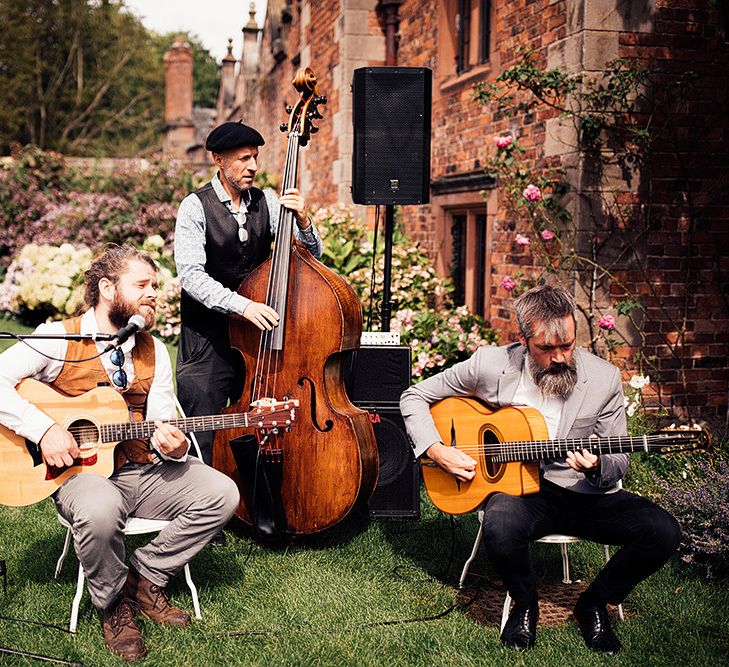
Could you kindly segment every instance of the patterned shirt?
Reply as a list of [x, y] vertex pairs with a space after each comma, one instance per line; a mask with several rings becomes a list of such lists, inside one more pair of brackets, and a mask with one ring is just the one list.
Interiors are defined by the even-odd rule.
[[[209, 275], [204, 269], [207, 259], [205, 251], [206, 235], [206, 221], [202, 203], [198, 196], [192, 193], [181, 202], [177, 216], [174, 241], [174, 254], [179, 278], [183, 289], [195, 299], [211, 310], [242, 315], [251, 301], [224, 286]], [[217, 174], [211, 180], [213, 189], [221, 202], [226, 206], [238, 227], [244, 230], [250, 193], [243, 191], [239, 211], [235, 210], [230, 196], [225, 190]], [[309, 252], [316, 258], [322, 257], [322, 242], [315, 225], [311, 224], [304, 230], [299, 229], [298, 225], [294, 226], [296, 238], [301, 241]], [[264, 193], [268, 207], [271, 233], [275, 237], [278, 228], [280, 207], [276, 193], [267, 188]]]

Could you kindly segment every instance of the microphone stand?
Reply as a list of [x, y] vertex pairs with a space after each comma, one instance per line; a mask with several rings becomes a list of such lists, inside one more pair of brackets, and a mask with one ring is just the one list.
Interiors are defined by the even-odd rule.
[[85, 340], [100, 341], [102, 342], [114, 340], [117, 334], [105, 334], [101, 333], [91, 334], [13, 334], [6, 332], [0, 332], [0, 339], [48, 339], [52, 340], [57, 339], [64, 340], [81, 341]]

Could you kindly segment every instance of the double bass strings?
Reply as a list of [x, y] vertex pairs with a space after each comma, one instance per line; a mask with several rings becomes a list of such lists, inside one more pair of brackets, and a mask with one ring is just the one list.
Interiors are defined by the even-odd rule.
[[[279, 212], [279, 224], [267, 291], [266, 302], [280, 315], [279, 327], [285, 317], [288, 264], [293, 232], [293, 213], [280, 205]], [[257, 400], [263, 397], [275, 397], [277, 389], [275, 376], [271, 385], [272, 369], [274, 362], [283, 349], [276, 349], [275, 339], [282, 334], [275, 328], [263, 331], [259, 339], [259, 347], [256, 365], [255, 383], [252, 400]], [[287, 153], [282, 184], [282, 191], [294, 186], [298, 159], [298, 132], [290, 132], [288, 139]]]

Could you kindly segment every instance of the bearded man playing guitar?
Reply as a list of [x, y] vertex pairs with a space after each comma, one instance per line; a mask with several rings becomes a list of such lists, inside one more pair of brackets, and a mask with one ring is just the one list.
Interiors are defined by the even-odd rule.
[[[240, 498], [234, 481], [187, 454], [189, 444], [183, 432], [173, 425], [157, 421], [150, 440], [126, 440], [117, 446], [115, 457], [116, 469], [109, 478], [87, 473], [70, 476], [54, 494], [57, 511], [71, 525], [76, 553], [85, 573], [92, 602], [101, 611], [105, 645], [128, 662], [143, 657], [147, 651], [134, 617], [136, 610], [154, 621], [179, 626], [190, 625], [190, 615], [170, 605], [164, 589], [171, 576], [178, 571], [215, 536], [232, 516]], [[34, 443], [38, 443], [49, 472], [77, 464], [82, 452], [74, 436], [35, 405], [21, 397], [15, 388], [24, 378], [36, 378], [66, 395], [77, 396], [105, 384], [120, 392], [134, 421], [171, 419], [175, 412], [171, 363], [165, 346], [145, 332], [136, 332], [109, 354], [104, 354], [107, 345], [93, 340], [35, 340], [32, 348], [19, 342], [0, 356], [0, 423]], [[154, 322], [158, 268], [149, 256], [133, 248], [115, 246], [98, 256], [86, 273], [85, 299], [89, 309], [79, 317], [38, 327], [38, 334], [91, 334], [117, 331], [136, 314], [142, 315], [147, 328]], [[149, 544], [134, 551], [128, 568], [124, 562], [123, 531], [128, 515], [171, 521]]]
[[[588, 648], [601, 653], [616, 654], [622, 647], [610, 624], [605, 604], [618, 605], [641, 580], [658, 570], [677, 549], [681, 532], [673, 516], [648, 500], [621, 489], [618, 484], [629, 466], [626, 454], [593, 454], [587, 449], [568, 451], [566, 457], [541, 461], [538, 492], [520, 496], [496, 492], [484, 504], [483, 540], [487, 554], [515, 602], [500, 639], [509, 648], [524, 650], [534, 645], [538, 615], [538, 593], [529, 554], [529, 543], [551, 533], [572, 535], [604, 544], [622, 545], [578, 600], [573, 614]], [[445, 446], [428, 409], [433, 403], [454, 396], [472, 396], [497, 409], [515, 405], [533, 407], [543, 415], [550, 439], [625, 436], [627, 432], [621, 378], [617, 367], [576, 346], [575, 301], [565, 289], [544, 285], [525, 292], [515, 302], [520, 343], [499, 347], [482, 346], [471, 358], [408, 389], [401, 397], [401, 410], [417, 456], [424, 455], [463, 484], [474, 479], [478, 462], [456, 446]]]

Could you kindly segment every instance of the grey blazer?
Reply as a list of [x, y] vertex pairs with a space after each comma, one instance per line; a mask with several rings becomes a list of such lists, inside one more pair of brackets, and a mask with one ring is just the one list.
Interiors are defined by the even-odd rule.
[[[507, 346], [482, 346], [470, 358], [406, 390], [401, 397], [400, 406], [416, 457], [422, 455], [432, 444], [441, 440], [429, 412], [429, 406], [442, 399], [454, 396], [474, 396], [495, 408], [511, 406], [518, 387], [525, 357], [523, 348], [518, 342]], [[616, 366], [578, 347], [575, 351], [578, 377], [575, 388], [565, 401], [557, 434], [558, 438], [583, 438], [594, 434], [601, 437], [627, 435], [621, 376]], [[626, 454], [603, 454], [601, 458], [600, 473], [586, 475], [570, 468], [564, 459], [544, 461], [540, 465], [543, 478], [569, 490], [585, 493], [603, 493], [617, 490], [616, 485], [627, 470], [628, 459]]]

